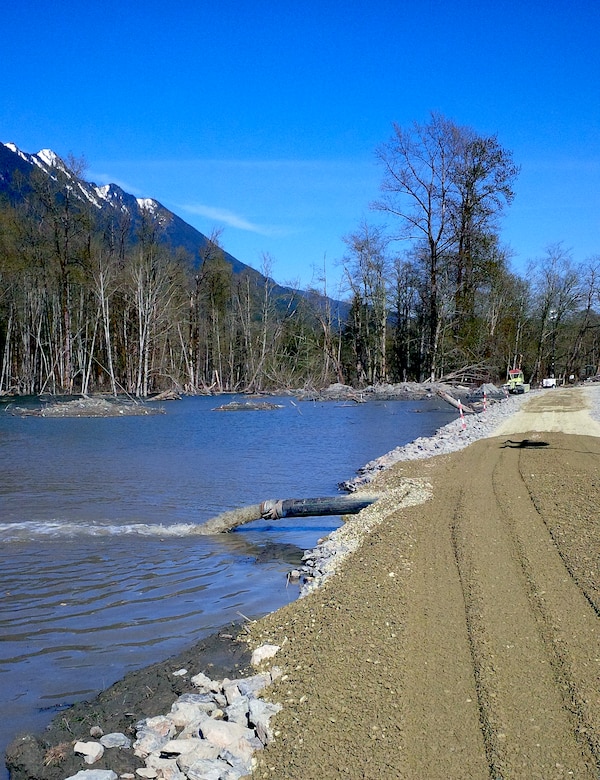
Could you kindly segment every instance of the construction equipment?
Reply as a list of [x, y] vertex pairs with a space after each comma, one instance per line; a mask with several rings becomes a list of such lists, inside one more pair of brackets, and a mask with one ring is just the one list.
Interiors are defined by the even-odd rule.
[[530, 384], [525, 383], [523, 371], [517, 368], [509, 369], [508, 374], [508, 380], [505, 386], [509, 393], [514, 394], [522, 394], [530, 391]]

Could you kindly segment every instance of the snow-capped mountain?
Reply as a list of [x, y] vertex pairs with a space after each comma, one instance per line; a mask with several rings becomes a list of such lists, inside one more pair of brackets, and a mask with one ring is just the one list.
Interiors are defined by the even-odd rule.
[[[180, 247], [187, 251], [197, 262], [200, 250], [207, 246], [208, 238], [157, 201], [150, 198], [137, 198], [113, 184], [98, 186], [75, 175], [60, 157], [49, 149], [44, 149], [35, 154], [25, 153], [13, 143], [0, 143], [0, 194], [17, 203], [31, 189], [28, 183], [33, 171], [37, 169], [55, 181], [61, 180], [60, 185], [66, 188], [83, 203], [90, 204], [97, 214], [99, 223], [108, 222], [120, 214], [129, 217], [131, 241], [135, 241], [136, 232], [144, 216], [150, 215], [161, 228], [159, 240], [174, 250]], [[232, 266], [235, 274], [245, 270], [252, 275], [261, 276], [256, 271], [225, 252], [224, 257]]]

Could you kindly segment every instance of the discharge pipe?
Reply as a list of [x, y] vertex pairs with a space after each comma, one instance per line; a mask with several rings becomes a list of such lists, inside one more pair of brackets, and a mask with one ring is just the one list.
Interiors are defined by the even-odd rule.
[[373, 503], [379, 497], [371, 495], [361, 495], [354, 494], [342, 496], [298, 499], [274, 500], [267, 500], [260, 504], [261, 518], [275, 520], [287, 517], [326, 516], [348, 514], [355, 514]]
[[267, 500], [259, 504], [229, 511], [212, 518], [202, 525], [198, 526], [195, 533], [202, 535], [208, 535], [226, 532], [241, 525], [261, 518], [271, 520], [275, 520], [288, 517], [326, 516], [350, 514], [356, 514], [379, 499], [379, 495], [354, 493], [349, 495], [329, 497], [298, 499]]

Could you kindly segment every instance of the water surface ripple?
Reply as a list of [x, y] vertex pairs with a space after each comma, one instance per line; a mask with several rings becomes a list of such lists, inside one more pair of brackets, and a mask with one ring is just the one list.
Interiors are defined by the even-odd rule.
[[287, 586], [286, 575], [307, 548], [338, 525], [340, 518], [309, 518], [251, 522], [229, 534], [213, 537], [196, 535], [198, 526], [217, 514], [270, 499], [335, 495], [338, 482], [351, 477], [361, 465], [395, 447], [432, 433], [456, 414], [440, 400], [379, 402], [363, 404], [294, 403], [288, 398], [274, 399], [284, 407], [273, 411], [214, 413], [221, 400], [201, 396], [167, 404], [163, 415], [101, 419], [57, 419], [11, 416], [9, 402], [0, 404], [0, 705], [4, 714], [0, 727], [0, 751], [19, 732], [41, 729], [61, 707], [101, 691], [129, 670], [169, 657], [230, 621], [266, 613], [297, 597], [297, 588]]

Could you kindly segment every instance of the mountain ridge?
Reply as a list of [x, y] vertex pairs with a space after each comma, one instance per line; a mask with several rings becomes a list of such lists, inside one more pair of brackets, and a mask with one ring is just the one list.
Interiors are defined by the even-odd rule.
[[[36, 153], [23, 152], [14, 142], [0, 142], [0, 194], [4, 194], [13, 203], [18, 202], [29, 187], [29, 178], [36, 168], [55, 180], [58, 170], [71, 184], [72, 190], [76, 197], [96, 208], [99, 214], [106, 210], [128, 215], [132, 221], [130, 238], [134, 240], [135, 228], [141, 224], [145, 212], [150, 212], [161, 228], [159, 241], [175, 251], [181, 247], [193, 257], [194, 266], [199, 264], [202, 251], [212, 243], [211, 239], [153, 198], [138, 198], [122, 189], [119, 185], [112, 183], [101, 185], [86, 180], [69, 168], [62, 158], [50, 149], [43, 149]], [[221, 248], [224, 258], [233, 269], [234, 274], [245, 272], [256, 278], [265, 278], [261, 273]], [[291, 292], [292, 288], [275, 284], [282, 291]]]

